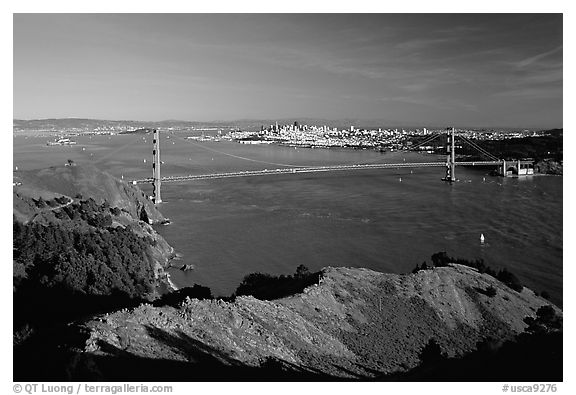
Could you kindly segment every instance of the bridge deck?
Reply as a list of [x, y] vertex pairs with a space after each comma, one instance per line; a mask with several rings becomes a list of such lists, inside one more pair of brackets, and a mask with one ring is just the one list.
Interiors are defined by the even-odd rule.
[[[269, 175], [286, 174], [307, 173], [337, 171], [373, 169], [402, 168], [435, 167], [445, 167], [447, 162], [404, 162], [400, 163], [362, 164], [327, 166], [318, 166], [291, 168], [281, 168], [269, 170], [246, 171], [193, 175], [164, 177], [160, 180], [163, 182], [174, 182], [192, 180], [212, 179]], [[466, 161], [462, 162], [456, 162], [455, 165], [464, 166], [474, 166], [499, 165], [503, 163], [502, 161]], [[152, 182], [153, 178], [147, 178], [131, 181], [134, 183], [147, 183]]]

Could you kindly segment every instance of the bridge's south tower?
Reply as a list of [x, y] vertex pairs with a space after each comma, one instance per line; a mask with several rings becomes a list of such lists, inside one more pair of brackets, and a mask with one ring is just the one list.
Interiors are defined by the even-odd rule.
[[152, 198], [154, 203], [157, 204], [162, 202], [161, 197], [161, 180], [160, 167], [161, 163], [160, 158], [159, 133], [157, 129], [153, 129], [153, 161], [152, 165], [153, 173], [153, 194]]

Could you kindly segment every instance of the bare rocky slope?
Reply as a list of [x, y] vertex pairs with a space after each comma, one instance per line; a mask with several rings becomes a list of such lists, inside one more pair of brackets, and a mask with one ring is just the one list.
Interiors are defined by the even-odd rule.
[[[142, 305], [134, 309], [121, 311], [96, 317], [83, 325], [85, 340], [69, 369], [70, 376], [97, 379], [114, 377], [168, 379], [173, 374], [188, 379], [231, 378], [232, 370], [246, 379], [265, 368], [273, 366], [301, 377], [312, 375], [337, 378], [371, 378], [410, 370], [420, 365], [422, 349], [433, 338], [447, 356], [461, 356], [475, 349], [480, 341], [490, 339], [502, 341], [512, 338], [526, 329], [525, 317], [534, 317], [538, 308], [551, 304], [526, 288], [518, 293], [494, 278], [469, 267], [451, 264], [447, 266], [405, 275], [379, 273], [371, 270], [354, 268], [324, 268], [318, 285], [309, 286], [300, 294], [272, 301], [262, 301], [250, 296], [237, 297], [234, 301], [186, 299], [179, 308]], [[484, 291], [493, 286], [497, 293], [492, 297]], [[110, 365], [111, 360], [122, 361], [122, 365]], [[123, 376], [116, 370], [122, 366], [126, 369]], [[560, 316], [562, 311], [553, 306]], [[129, 373], [128, 365], [135, 369]]]

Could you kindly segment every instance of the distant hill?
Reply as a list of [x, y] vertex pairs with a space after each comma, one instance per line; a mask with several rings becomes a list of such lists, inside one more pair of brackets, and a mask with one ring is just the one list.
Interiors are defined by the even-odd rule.
[[78, 131], [113, 130], [123, 128], [134, 129], [157, 128], [183, 128], [220, 127], [224, 128], [236, 126], [234, 122], [206, 122], [184, 121], [173, 120], [148, 122], [150, 121], [124, 120], [104, 120], [92, 119], [70, 118], [63, 118], [59, 119], [13, 120], [13, 132], [26, 131]]

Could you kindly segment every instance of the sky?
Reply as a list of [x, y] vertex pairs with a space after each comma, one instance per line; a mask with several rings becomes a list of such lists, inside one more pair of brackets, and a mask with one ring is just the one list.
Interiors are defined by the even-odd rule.
[[104, 119], [157, 121], [171, 119], [204, 121], [250, 119], [292, 119], [305, 118], [378, 120], [413, 125], [454, 125], [562, 128], [563, 57], [562, 14], [15, 14], [13, 20], [13, 116], [17, 119], [74, 117]]

